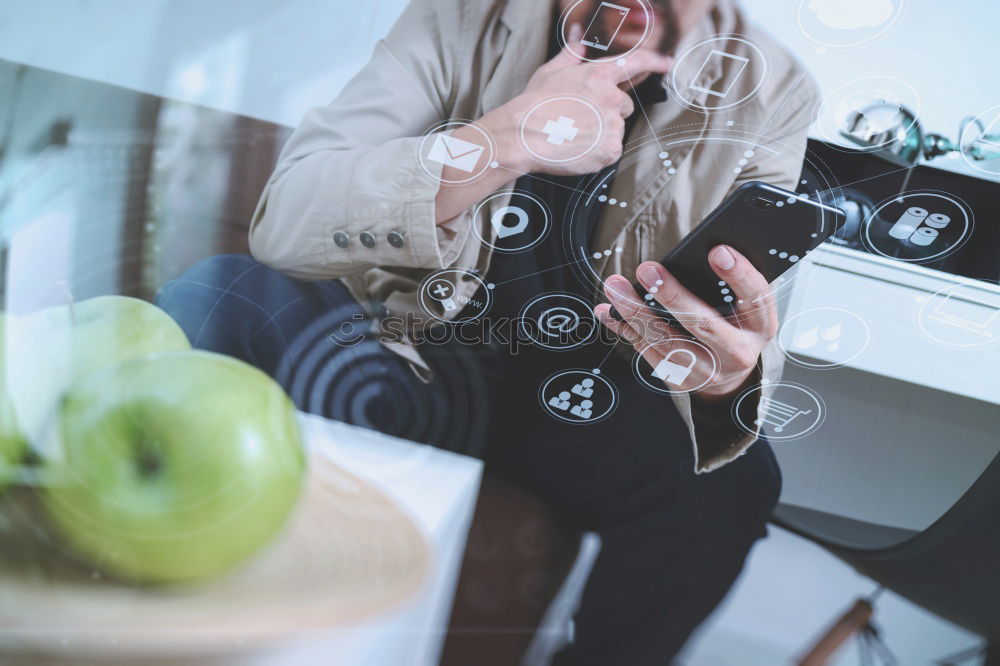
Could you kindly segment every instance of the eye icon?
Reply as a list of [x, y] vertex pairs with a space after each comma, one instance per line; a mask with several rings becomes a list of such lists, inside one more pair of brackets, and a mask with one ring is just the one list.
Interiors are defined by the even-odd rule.
[[547, 309], [540, 314], [537, 320], [541, 331], [546, 334], [552, 336], [566, 335], [574, 331], [580, 325], [580, 318], [578, 314], [570, 308], [560, 306]]

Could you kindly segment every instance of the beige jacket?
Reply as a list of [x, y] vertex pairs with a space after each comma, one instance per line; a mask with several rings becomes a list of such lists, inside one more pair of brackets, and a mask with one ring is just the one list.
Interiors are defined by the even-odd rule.
[[[547, 56], [553, 4], [542, 0], [412, 0], [388, 36], [376, 46], [371, 60], [330, 105], [310, 110], [285, 147], [255, 213], [250, 232], [250, 245], [255, 258], [294, 277], [310, 280], [341, 278], [361, 304], [383, 303], [392, 314], [420, 313], [415, 288], [429, 271], [455, 266], [487, 272], [491, 252], [470, 230], [477, 223], [485, 238], [493, 232], [487, 219], [505, 201], [500, 198], [475, 221], [469, 211], [443, 225], [435, 225], [434, 202], [439, 185], [418, 162], [417, 149], [423, 133], [445, 119], [474, 119], [517, 96]], [[652, 128], [662, 137], [681, 139], [669, 151], [673, 174], [653, 155], [616, 177], [612, 195], [631, 204], [618, 215], [601, 217], [594, 247], [622, 247], [598, 268], [606, 275], [617, 272], [631, 277], [640, 261], [661, 257], [742, 182], [758, 179], [794, 190], [817, 95], [814, 82], [785, 50], [747, 20], [731, 0], [718, 0], [713, 10], [685, 36], [676, 53], [715, 34], [742, 35], [762, 48], [764, 59], [737, 40], [726, 51], [751, 58], [750, 68], [768, 67], [763, 83], [751, 101], [733, 110], [710, 113], [669, 101], [655, 105], [635, 124], [625, 148], [648, 145]], [[709, 471], [741, 455], [757, 439], [736, 427], [702, 424], [693, 416], [688, 395], [672, 396], [695, 441], [696, 471]], [[734, 79], [729, 95], [746, 95], [756, 78], [735, 72], [724, 59], [722, 67], [702, 67], [697, 87], [725, 90]], [[763, 354], [762, 375], [772, 380], [780, 375], [780, 354], [772, 344]], [[748, 144], [712, 138], [735, 135], [753, 139], [756, 155], [738, 174], [734, 170]], [[415, 348], [393, 342], [389, 347], [426, 371]], [[333, 241], [336, 232], [345, 232], [352, 241], [343, 249]], [[375, 236], [372, 248], [358, 241], [363, 231]], [[677, 87], [689, 91], [688, 80]]]

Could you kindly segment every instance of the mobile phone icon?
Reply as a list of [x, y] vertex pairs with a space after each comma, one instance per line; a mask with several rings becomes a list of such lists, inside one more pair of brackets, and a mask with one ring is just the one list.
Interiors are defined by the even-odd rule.
[[[584, 38], [580, 41], [583, 45], [603, 51], [608, 51], [618, 34], [630, 10], [629, 8], [607, 2], [601, 2], [591, 19], [584, 32]], [[607, 38], [603, 38], [604, 28], [614, 26]]]
[[[690, 89], [709, 94], [719, 98], [725, 98], [735, 85], [749, 64], [748, 58], [713, 49], [705, 59], [689, 86]], [[736, 70], [725, 90], [719, 91], [703, 87], [698, 84], [705, 70], [715, 63], [720, 67], [724, 65], [727, 59]]]

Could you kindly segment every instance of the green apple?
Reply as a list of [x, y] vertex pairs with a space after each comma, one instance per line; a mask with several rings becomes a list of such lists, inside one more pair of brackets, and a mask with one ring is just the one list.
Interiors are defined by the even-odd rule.
[[8, 387], [6, 368], [6, 318], [0, 313], [0, 491], [4, 490], [16, 474], [17, 467], [24, 458], [28, 450], [26, 438], [19, 427], [12, 397]]
[[76, 382], [105, 370], [124, 360], [156, 352], [190, 349], [190, 344], [180, 327], [164, 312], [148, 302], [123, 296], [103, 296], [82, 301], [71, 306], [52, 307], [26, 316], [9, 317], [7, 378], [18, 420], [29, 442], [45, 458], [45, 435], [53, 425], [54, 411], [60, 395]]
[[222, 573], [257, 551], [279, 531], [296, 503], [306, 473], [303, 446], [293, 405], [280, 386], [264, 373], [240, 361], [210, 352], [190, 351], [151, 355], [119, 364], [107, 372], [75, 385], [61, 402], [58, 418], [63, 460], [49, 485], [41, 490], [42, 503], [54, 529], [67, 546], [94, 565], [115, 576], [135, 582], [166, 583], [204, 580]]

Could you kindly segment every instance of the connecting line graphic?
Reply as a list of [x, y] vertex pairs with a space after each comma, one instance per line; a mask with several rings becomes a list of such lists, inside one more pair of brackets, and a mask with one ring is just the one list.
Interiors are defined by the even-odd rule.
[[513, 282], [522, 279], [534, 276], [546, 272], [566, 267], [580, 262], [583, 260], [578, 259], [569, 262], [544, 269], [531, 273], [523, 275], [500, 282], [492, 283], [494, 287]]
[[908, 182], [916, 165], [908, 165], [872, 176], [854, 181], [838, 185], [834, 187], [814, 192], [815, 197], [829, 194], [835, 190], [856, 185], [865, 182], [902, 172], [908, 172], [901, 189], [900, 193], [904, 192]]
[[[632, 91], [632, 96], [636, 106], [642, 113], [642, 115], [650, 129], [650, 133], [651, 133], [659, 151], [663, 153], [663, 147], [649, 117], [648, 116], [645, 109], [633, 84], [631, 77], [627, 76], [627, 80]], [[624, 64], [622, 66], [624, 69]]]
[[519, 176], [525, 176], [548, 184], [557, 187], [582, 195], [586, 196], [588, 192], [572, 187], [541, 177], [535, 173], [523, 172], [512, 169], [501, 164], [500, 164], [495, 168], [503, 169]]

